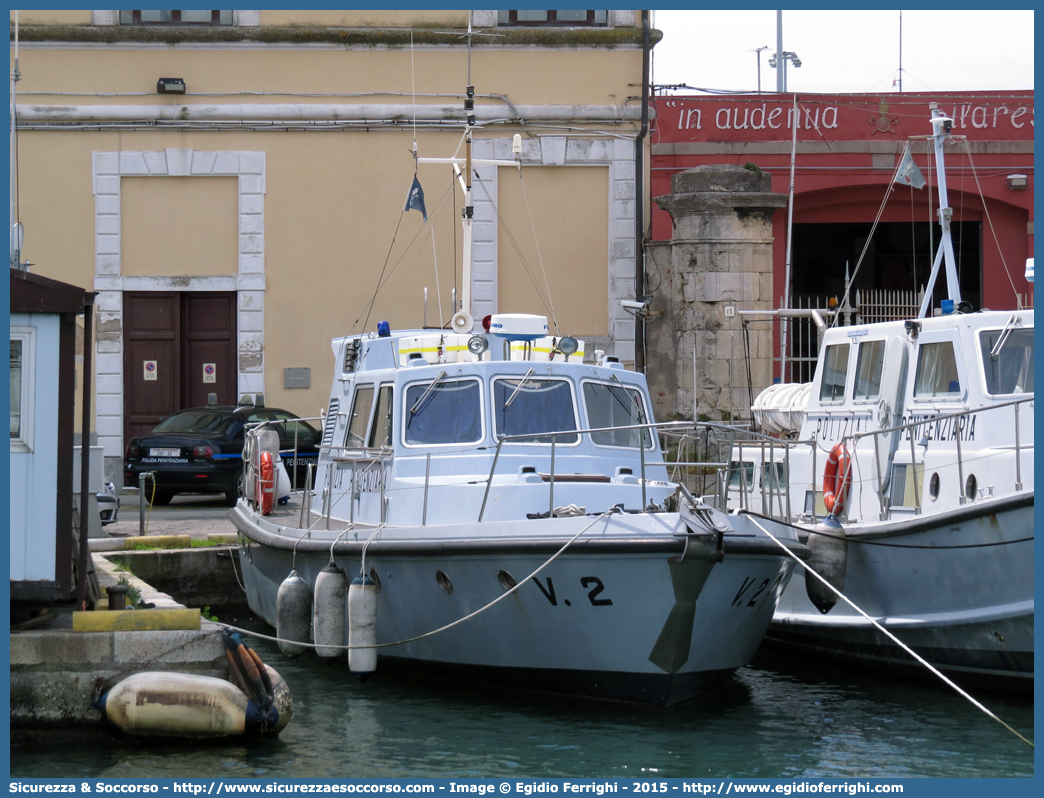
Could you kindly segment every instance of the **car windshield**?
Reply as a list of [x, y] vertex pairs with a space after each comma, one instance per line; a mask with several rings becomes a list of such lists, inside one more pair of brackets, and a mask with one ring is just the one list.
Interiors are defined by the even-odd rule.
[[233, 423], [234, 417], [231, 413], [203, 410], [185, 411], [174, 415], [162, 422], [153, 429], [152, 434], [176, 433], [181, 434], [197, 434], [216, 435], [225, 433]]

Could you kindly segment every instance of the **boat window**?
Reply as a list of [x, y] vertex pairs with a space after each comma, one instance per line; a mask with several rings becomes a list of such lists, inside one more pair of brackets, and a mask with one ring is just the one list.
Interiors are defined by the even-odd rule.
[[727, 481], [729, 490], [740, 490], [741, 488], [749, 492], [753, 489], [754, 479], [754, 461], [742, 461], [742, 468], [739, 461], [731, 461], [728, 468]]
[[475, 380], [445, 380], [434, 383], [428, 382], [417, 383], [407, 387], [403, 405], [405, 412], [405, 442], [410, 445], [466, 443], [478, 442], [482, 438], [481, 421], [480, 384]]
[[390, 447], [392, 443], [392, 409], [393, 387], [389, 385], [383, 385], [379, 390], [376, 410], [372, 424], [368, 441], [368, 447], [379, 447], [383, 446]]
[[847, 373], [850, 345], [847, 343], [831, 345], [827, 347], [823, 357], [823, 366], [820, 396], [820, 401], [827, 402], [844, 402], [846, 377]]
[[854, 400], [875, 400], [880, 397], [885, 349], [885, 340], [870, 340], [860, 343], [858, 350], [854, 394]]
[[771, 492], [780, 492], [786, 489], [787, 485], [787, 481], [785, 475], [785, 462], [770, 462], [766, 461], [762, 463], [761, 476], [759, 482], [759, 486], [762, 491], [767, 490]]
[[[569, 381], [553, 379], [496, 379], [493, 384], [493, 401], [497, 436], [515, 435], [576, 430], [577, 426], [571, 387]], [[576, 443], [579, 439], [578, 434], [556, 436], [556, 444]], [[551, 436], [542, 436], [529, 441], [520, 441], [520, 443], [551, 443]]]
[[952, 341], [920, 344], [914, 391], [915, 398], [957, 398], [962, 394], [954, 348]]
[[[616, 383], [584, 382], [583, 391], [589, 428], [602, 428], [628, 426], [649, 423], [641, 391]], [[598, 445], [637, 448], [641, 436], [642, 445], [649, 450], [653, 445], [650, 429], [613, 429], [591, 433], [592, 441]]]
[[1033, 328], [1012, 330], [996, 357], [991, 357], [991, 353], [996, 346], [1002, 334], [1002, 330], [987, 330], [980, 332], [980, 347], [986, 383], [986, 392], [991, 395], [1034, 393]]
[[357, 387], [352, 407], [345, 444], [346, 447], [363, 447], [365, 443], [365, 435], [372, 405], [374, 390], [373, 385], [363, 385]]

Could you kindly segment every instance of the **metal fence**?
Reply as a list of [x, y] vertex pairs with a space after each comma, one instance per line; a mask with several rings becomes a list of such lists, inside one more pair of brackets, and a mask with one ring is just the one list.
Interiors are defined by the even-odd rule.
[[[837, 307], [837, 296], [832, 294], [798, 294], [793, 297], [792, 306], [796, 309], [814, 309], [824, 311], [835, 311], [841, 315], [840, 325], [863, 324], [907, 319], [917, 317], [923, 296], [923, 287], [920, 291], [879, 289], [853, 291], [854, 303], [850, 306]], [[819, 338], [815, 323], [811, 318], [789, 318], [787, 381], [795, 383], [811, 382], [818, 360]]]
[[855, 306], [857, 323], [862, 324], [909, 319], [917, 317], [923, 297], [923, 287], [920, 291], [880, 289], [855, 290]]

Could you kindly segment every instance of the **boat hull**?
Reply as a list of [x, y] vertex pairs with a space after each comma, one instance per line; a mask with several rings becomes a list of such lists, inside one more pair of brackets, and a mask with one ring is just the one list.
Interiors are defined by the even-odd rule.
[[[1010, 690], [1032, 690], [1034, 678], [1033, 643], [1033, 493], [977, 502], [951, 511], [889, 523], [849, 525], [846, 529], [849, 541], [844, 593], [847, 597], [933, 665], [961, 681]], [[910, 672], [925, 669], [842, 600], [823, 615], [808, 600], [803, 579], [795, 579], [784, 593], [766, 637], [766, 645]]]
[[[596, 523], [589, 538], [577, 540], [533, 579], [526, 578], [549, 560], [590, 518], [535, 520], [522, 525], [535, 534], [524, 539], [504, 533], [510, 525], [485, 524], [428, 537], [432, 528], [382, 532], [382, 539], [367, 546], [365, 569], [381, 583], [376, 621], [379, 645], [420, 636], [457, 621], [504, 595], [503, 573], [522, 585], [492, 607], [451, 628], [415, 641], [379, 649], [378, 668], [408, 669], [431, 677], [606, 700], [668, 706], [694, 699], [753, 658], [795, 564], [762, 534], [726, 535], [721, 562], [710, 547], [691, 543], [682, 560], [685, 541], [672, 533], [680, 525], [677, 514], [614, 516]], [[311, 586], [334, 550], [336, 563], [352, 577], [360, 571], [362, 541], [303, 541], [293, 550], [297, 535], [273, 533], [242, 503], [229, 514], [241, 533], [241, 564], [251, 610], [274, 626], [276, 592], [293, 567]], [[774, 531], [800, 549], [792, 528], [774, 523]]]

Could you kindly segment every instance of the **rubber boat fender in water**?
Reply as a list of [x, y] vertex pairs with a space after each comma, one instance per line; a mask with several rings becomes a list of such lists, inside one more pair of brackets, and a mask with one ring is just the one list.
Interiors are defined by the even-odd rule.
[[[810, 531], [808, 542], [811, 553], [807, 565], [840, 592], [844, 590], [847, 562], [847, 536], [842, 526], [834, 515], [828, 515]], [[838, 600], [836, 595], [806, 570], [805, 577], [806, 592], [810, 600], [822, 614], [828, 613]]]
[[332, 562], [318, 573], [314, 589], [313, 616], [313, 632], [316, 652], [321, 658], [332, 659], [341, 656], [343, 652], [344, 640], [346, 584], [347, 580], [344, 572]]
[[237, 686], [226, 680], [202, 675], [173, 672], [143, 672], [125, 678], [102, 696], [94, 705], [109, 722], [126, 734], [141, 737], [213, 738], [244, 735], [276, 735], [290, 722], [293, 712], [293, 701], [287, 684], [274, 669], [264, 666], [273, 687], [273, 704], [271, 713], [263, 713]]
[[356, 648], [356, 646], [376, 646], [376, 621], [378, 588], [375, 582], [367, 575], [361, 573], [353, 579], [348, 591], [349, 649], [349, 665], [351, 672], [364, 682], [376, 671], [377, 649], [372, 647], [364, 648]]
[[312, 591], [309, 585], [297, 574], [296, 570], [292, 570], [288, 576], [279, 586], [276, 599], [276, 625], [279, 649], [289, 657], [296, 657], [305, 651], [307, 647], [296, 643], [308, 643], [311, 625], [312, 607]]

